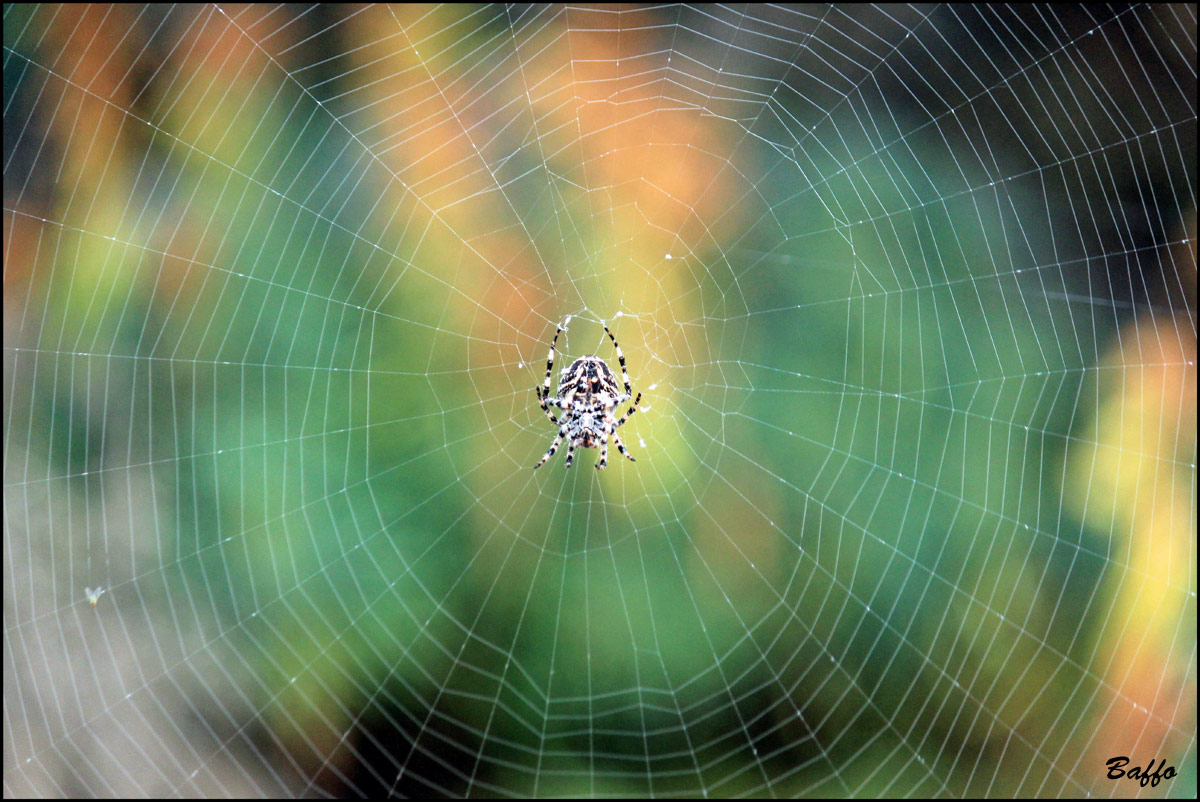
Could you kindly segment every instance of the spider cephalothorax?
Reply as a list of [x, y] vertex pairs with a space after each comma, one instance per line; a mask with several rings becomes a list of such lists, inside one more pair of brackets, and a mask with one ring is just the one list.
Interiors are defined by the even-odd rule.
[[[632, 461], [636, 461], [627, 451], [616, 431], [636, 410], [641, 397], [640, 392], [630, 408], [619, 420], [615, 418], [616, 407], [632, 399], [632, 392], [624, 356], [615, 338], [605, 324], [605, 330], [612, 341], [620, 363], [624, 392], [618, 384], [615, 374], [602, 359], [595, 355], [581, 357], [562, 371], [557, 396], [549, 395], [556, 342], [563, 328], [558, 326], [550, 347], [545, 379], [542, 385], [535, 389], [541, 407], [559, 430], [550, 448], [534, 468], [538, 468], [553, 455], [564, 438], [568, 441], [566, 466], [570, 468], [576, 447], [601, 448], [600, 461], [594, 466], [599, 470], [606, 466], [609, 438], [613, 440], [621, 454]], [[550, 405], [562, 409], [562, 418], [557, 418], [549, 410]]]

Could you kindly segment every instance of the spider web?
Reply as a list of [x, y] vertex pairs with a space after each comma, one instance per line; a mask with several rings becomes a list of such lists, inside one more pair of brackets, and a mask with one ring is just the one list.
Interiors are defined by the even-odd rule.
[[[574, 7], [12, 6], [4, 7], [5, 795], [1195, 795], [1196, 786], [1196, 23], [1194, 6]], [[589, 353], [616, 363], [601, 323], [614, 329], [642, 404], [621, 431], [636, 463], [586, 450], [531, 471], [556, 433], [535, 399], [549, 338], [563, 321], [556, 370]], [[1179, 775], [1152, 785], [1107, 778], [1105, 760], [1124, 754], [1134, 766], [1161, 759]]]

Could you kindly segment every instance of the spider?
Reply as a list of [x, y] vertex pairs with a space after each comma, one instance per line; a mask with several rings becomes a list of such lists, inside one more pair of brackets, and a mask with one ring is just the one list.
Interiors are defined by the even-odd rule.
[[[605, 331], [613, 343], [621, 368], [625, 393], [620, 392], [614, 373], [602, 359], [594, 355], [580, 357], [562, 372], [556, 398], [549, 395], [556, 342], [563, 328], [559, 325], [550, 346], [545, 381], [535, 389], [541, 407], [559, 430], [550, 448], [534, 468], [541, 467], [556, 451], [564, 438], [568, 440], [566, 467], [570, 467], [577, 447], [601, 448], [600, 461], [594, 465], [598, 471], [606, 466], [610, 436], [623, 456], [632, 461], [637, 461], [628, 452], [616, 431], [636, 410], [641, 398], [640, 391], [626, 413], [618, 420], [614, 419], [615, 408], [631, 399], [632, 392], [624, 355], [611, 331], [604, 325]], [[564, 413], [556, 419], [549, 406], [559, 407]]]

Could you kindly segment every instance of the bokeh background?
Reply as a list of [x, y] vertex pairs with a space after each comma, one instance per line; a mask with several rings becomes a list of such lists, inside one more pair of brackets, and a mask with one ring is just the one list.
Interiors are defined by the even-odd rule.
[[[4, 788], [6, 795], [1006, 795], [1195, 796], [1196, 786], [1196, 19], [1194, 5], [976, 7], [112, 6], [9, 5], [4, 8]], [[557, 366], [590, 352], [612, 360], [601, 321], [620, 338], [642, 406], [621, 432], [637, 463], [587, 452], [531, 470], [555, 435], [533, 396], [556, 323], [567, 321]], [[1152, 786], [1106, 778], [1104, 761], [1116, 755], [1173, 765], [1179, 776]]]

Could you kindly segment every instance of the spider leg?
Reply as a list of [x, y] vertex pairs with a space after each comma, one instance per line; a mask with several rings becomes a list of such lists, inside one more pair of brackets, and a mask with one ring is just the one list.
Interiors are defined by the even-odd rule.
[[566, 457], [565, 467], [569, 468], [571, 466], [575, 450], [576, 450], [576, 445], [574, 441], [571, 441], [568, 446]]
[[544, 399], [550, 397], [550, 391], [552, 371], [556, 342], [562, 330], [561, 324], [556, 326], [556, 331], [548, 352], [547, 368], [542, 388], [538, 396]]
[[631, 461], [636, 462], [636, 459], [630, 455], [620, 438], [618, 434], [614, 431], [612, 438], [618, 449], [621, 454]]
[[621, 349], [614, 336], [605, 323], [604, 326], [605, 330], [612, 341], [617, 354], [622, 373], [622, 378], [626, 395], [632, 395], [631, 385], [626, 366], [626, 360]]
[[618, 420], [614, 426], [614, 430], [624, 424], [632, 415], [636, 411], [642, 395], [643, 394], [639, 393], [631, 406], [623, 416]]
[[594, 466], [598, 470], [602, 470], [606, 466], [608, 451], [608, 439], [606, 438], [601, 446], [601, 454], [599, 462]]
[[542, 396], [542, 387], [536, 387], [535, 392], [539, 400], [541, 406], [543, 410], [555, 425], [559, 425], [559, 420], [552, 414], [548, 408], [549, 406], [562, 407], [562, 402], [557, 398], [547, 398]]
[[[559, 446], [565, 434], [565, 427], [559, 429], [559, 431], [550, 448], [538, 463], [534, 466], [534, 470], [540, 467], [553, 455]], [[573, 450], [573, 446], [569, 450]], [[570, 456], [568, 453], [568, 460]]]
[[549, 349], [546, 372], [543, 384], [535, 389], [541, 407], [554, 424], [558, 426], [559, 420], [548, 410], [548, 404], [562, 408], [557, 398], [551, 399], [550, 389], [556, 342], [562, 330], [561, 325], [556, 326], [556, 331]]

